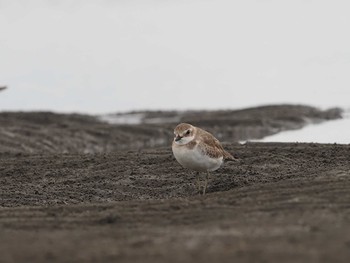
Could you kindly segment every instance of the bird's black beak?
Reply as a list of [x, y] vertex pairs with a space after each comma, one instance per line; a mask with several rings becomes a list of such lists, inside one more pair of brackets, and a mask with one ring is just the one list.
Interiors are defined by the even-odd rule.
[[177, 135], [175, 139], [175, 141], [178, 141], [182, 139], [183, 138], [179, 135]]

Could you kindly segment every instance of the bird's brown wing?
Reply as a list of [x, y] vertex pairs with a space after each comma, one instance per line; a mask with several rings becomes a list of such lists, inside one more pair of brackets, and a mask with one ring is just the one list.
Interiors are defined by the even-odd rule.
[[202, 139], [202, 143], [197, 144], [203, 152], [213, 158], [218, 158], [223, 157], [224, 159], [235, 160], [235, 159], [230, 153], [226, 152], [219, 141], [214, 136], [207, 132], [201, 129], [200, 134], [200, 135]]

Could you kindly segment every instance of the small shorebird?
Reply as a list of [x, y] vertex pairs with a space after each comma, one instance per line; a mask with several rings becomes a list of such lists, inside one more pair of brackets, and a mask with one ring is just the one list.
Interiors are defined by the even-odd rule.
[[224, 160], [238, 161], [231, 154], [224, 150], [220, 142], [210, 133], [204, 130], [187, 123], [181, 123], [174, 130], [175, 137], [172, 144], [172, 151], [177, 161], [184, 167], [197, 171], [197, 185], [200, 192], [201, 188], [198, 176], [199, 172], [206, 172], [206, 175], [202, 193], [205, 194], [207, 188], [209, 176], [210, 176], [209, 172], [216, 170], [221, 166]]

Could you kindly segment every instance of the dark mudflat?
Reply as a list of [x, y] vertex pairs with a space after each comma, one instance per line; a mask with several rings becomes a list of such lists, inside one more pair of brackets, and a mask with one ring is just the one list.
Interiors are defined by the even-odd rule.
[[84, 154], [80, 153], [50, 154], [4, 153], [0, 155], [0, 248], [1, 262], [246, 262], [348, 262], [350, 255], [350, 145], [342, 145], [249, 143], [245, 145], [228, 144], [224, 147], [242, 160], [238, 163], [229, 162], [212, 174], [207, 195], [201, 196], [196, 193], [194, 174], [182, 168], [174, 159], [169, 147], [144, 150], [117, 151], [106, 153]]

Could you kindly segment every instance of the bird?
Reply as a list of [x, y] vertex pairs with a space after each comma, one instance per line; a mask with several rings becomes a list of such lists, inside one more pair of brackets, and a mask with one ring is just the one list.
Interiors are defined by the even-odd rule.
[[188, 123], [179, 123], [174, 130], [175, 136], [172, 143], [172, 148], [173, 154], [178, 163], [185, 168], [193, 170], [197, 172], [197, 186], [200, 194], [201, 192], [201, 187], [198, 176], [201, 171], [206, 173], [202, 194], [205, 195], [210, 177], [210, 172], [219, 169], [225, 160], [236, 161], [239, 160], [232, 156], [229, 152], [225, 151], [219, 140], [215, 138], [212, 134], [200, 128]]

